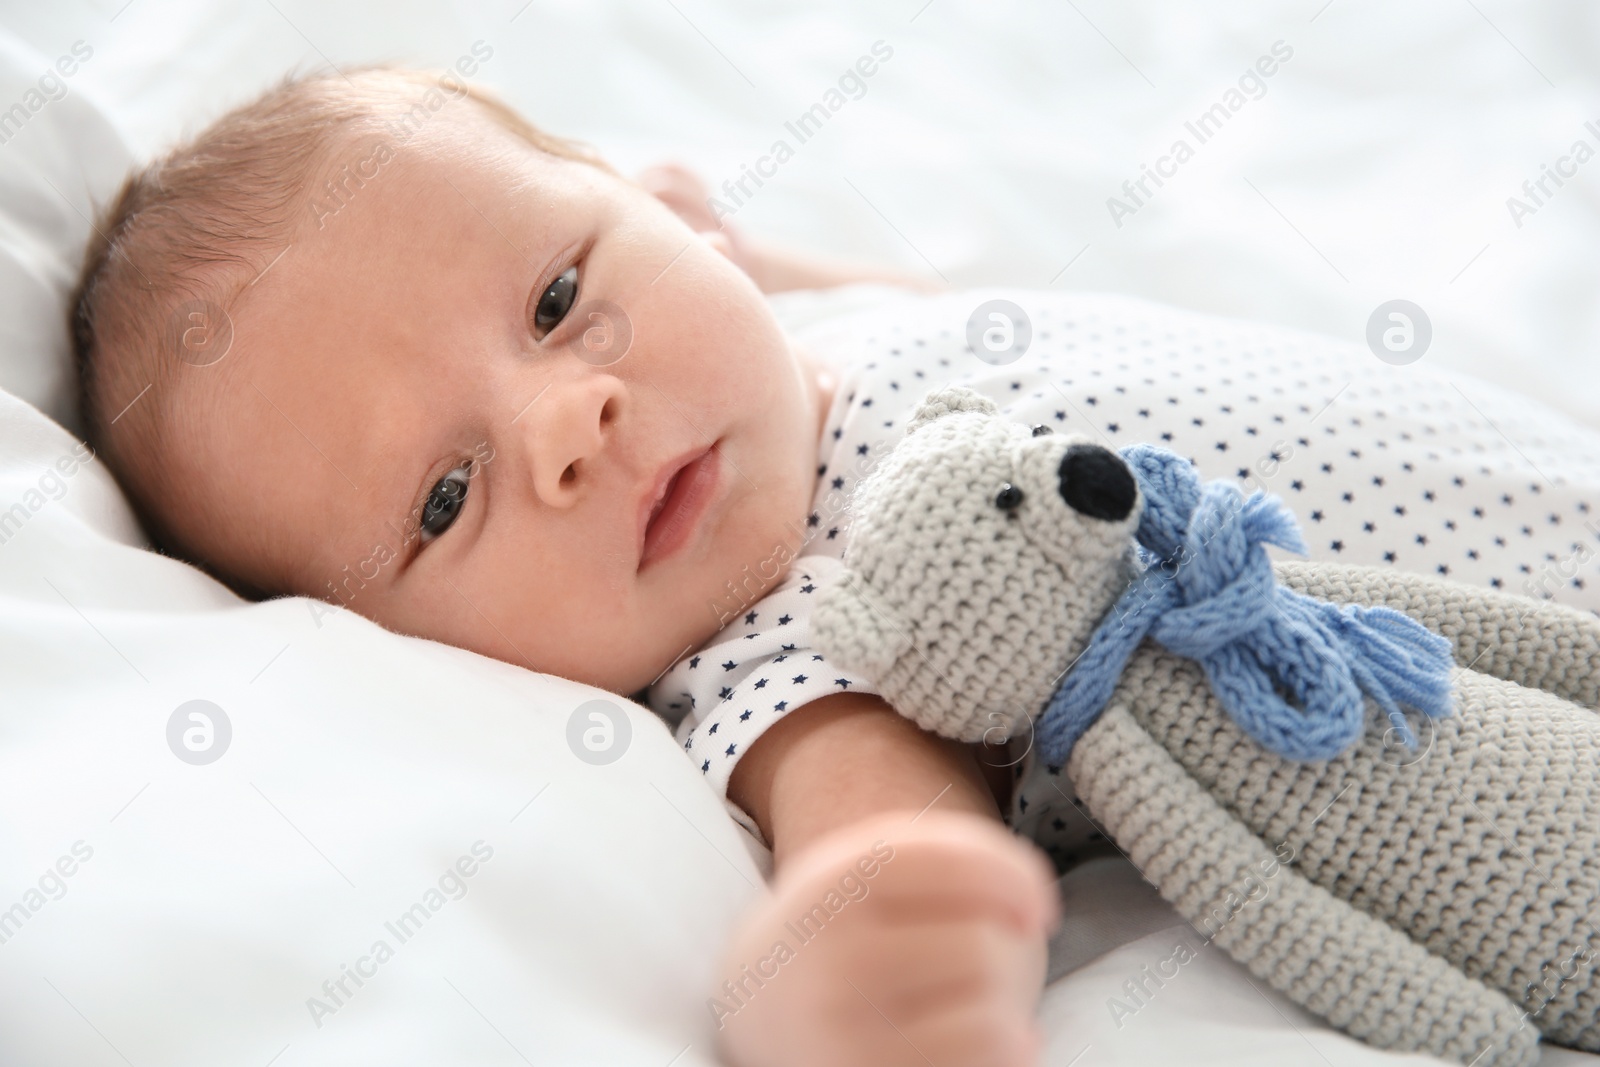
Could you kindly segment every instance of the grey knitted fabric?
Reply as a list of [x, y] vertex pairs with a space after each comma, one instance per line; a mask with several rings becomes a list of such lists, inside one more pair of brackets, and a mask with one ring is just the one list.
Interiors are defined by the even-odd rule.
[[1390, 606], [1416, 618], [1453, 642], [1457, 663], [1530, 688], [1543, 689], [1587, 707], [1600, 707], [1600, 629], [1594, 616], [1560, 604], [1542, 602], [1446, 580], [1397, 581], [1387, 572], [1286, 560], [1275, 565], [1281, 581], [1293, 590], [1338, 603], [1357, 603]]
[[[1381, 1048], [1423, 1052], [1464, 1063], [1530, 1066], [1538, 1061], [1537, 1030], [1521, 1025], [1521, 1014], [1506, 996], [1483, 985], [1376, 918], [1341, 902], [1319, 885], [1278, 862], [1280, 838], [1270, 848], [1180, 765], [1117, 700], [1076, 746], [1068, 767], [1082, 799], [1145, 877], [1194, 926], [1260, 978], [1335, 1025]], [[1318, 810], [1290, 802], [1309, 819]]]
[[[841, 664], [874, 678], [891, 704], [926, 730], [969, 741], [1027, 731], [1027, 718], [1047, 699], [1066, 664], [1081, 651], [1094, 627], [1132, 575], [1138, 510], [1117, 524], [1087, 519], [1069, 507], [1054, 489], [1055, 471], [1070, 446], [1088, 440], [1074, 435], [1032, 436], [1029, 427], [998, 417], [994, 403], [971, 389], [953, 386], [933, 392], [915, 411], [900, 442], [855, 489], [848, 506], [850, 527], [841, 580], [819, 592], [811, 620], [811, 639], [822, 650], [837, 649]], [[993, 506], [994, 494], [1005, 484], [1041, 486], [1009, 514]]]
[[[1391, 605], [1451, 639], [1457, 661], [1454, 717], [1409, 722], [1423, 744], [1408, 752], [1374, 704], [1360, 744], [1331, 761], [1299, 764], [1257, 746], [1221, 708], [1197, 664], [1145, 642], [1132, 657], [1103, 715], [1075, 746], [1066, 770], [1089, 811], [1178, 912], [1257, 975], [1346, 1031], [1383, 1048], [1423, 1052], [1483, 1067], [1532, 1064], [1538, 1038], [1600, 1052], [1600, 728], [1600, 620], [1570, 609], [1399, 571], [1285, 562], [1277, 570], [1286, 586], [1336, 602]], [[812, 641], [829, 657], [872, 676], [891, 705], [926, 728], [968, 741], [1026, 728], [1126, 582], [1133, 522], [1089, 519], [1065, 505], [1067, 436], [1033, 436], [971, 390], [954, 386], [929, 394], [902, 442], [857, 489], [841, 581], [821, 591], [812, 619]], [[997, 507], [997, 490], [1006, 483], [1022, 491], [1021, 505]]]

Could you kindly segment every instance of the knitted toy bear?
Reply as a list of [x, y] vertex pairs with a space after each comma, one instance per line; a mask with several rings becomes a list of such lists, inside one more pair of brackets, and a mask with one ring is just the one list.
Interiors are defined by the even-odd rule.
[[1065, 771], [1089, 815], [1179, 912], [1255, 975], [1344, 1030], [1381, 1048], [1426, 1053], [1479, 1067], [1535, 1064], [1538, 1039], [1600, 1052], [1600, 722], [1600, 620], [1570, 608], [1387, 569], [1267, 559], [1264, 542], [1303, 552], [1296, 523], [1276, 498], [1200, 479], [1189, 461], [1145, 444], [1113, 452], [1090, 441], [1007, 420], [987, 397], [953, 385], [930, 393], [913, 414], [903, 438], [855, 489], [839, 579], [819, 590], [810, 629], [818, 651], [872, 679], [891, 706], [926, 729], [965, 741], [1007, 739], [1028, 749], [1017, 770], [1023, 784]]

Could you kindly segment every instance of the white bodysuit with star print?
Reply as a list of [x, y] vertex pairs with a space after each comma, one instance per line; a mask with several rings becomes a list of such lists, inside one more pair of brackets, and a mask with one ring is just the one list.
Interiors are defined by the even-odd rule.
[[[1435, 369], [1427, 360], [1399, 367], [1378, 360], [1363, 344], [1097, 294], [987, 290], [885, 300], [867, 309], [790, 328], [796, 340], [838, 370], [838, 385], [817, 451], [818, 479], [801, 553], [780, 585], [756, 601], [731, 581], [723, 603], [724, 627], [705, 647], [677, 662], [647, 690], [648, 706], [675, 724], [685, 751], [724, 798], [732, 768], [766, 727], [813, 699], [844, 690], [877, 693], [870, 680], [837, 668], [808, 646], [808, 608], [816, 589], [836, 575], [847, 543], [846, 502], [857, 481], [897, 442], [913, 406], [934, 387], [955, 382], [983, 392], [1016, 420], [1089, 436], [1111, 448], [1148, 440], [1193, 459], [1204, 478], [1228, 478], [1281, 497], [1299, 518], [1310, 556], [1435, 574], [1600, 611], [1600, 432], [1474, 378]], [[1097, 827], [1080, 812], [1069, 781], [1030, 757], [1021, 763], [1008, 822], [1037, 841], [1063, 866], [1105, 847]], [[967, 322], [979, 305], [998, 296], [1013, 301], [1029, 315], [1032, 338], [1023, 356], [1001, 366], [980, 361], [967, 345]], [[752, 820], [729, 801], [729, 812], [759, 838]], [[751, 574], [774, 564], [751, 561]]]

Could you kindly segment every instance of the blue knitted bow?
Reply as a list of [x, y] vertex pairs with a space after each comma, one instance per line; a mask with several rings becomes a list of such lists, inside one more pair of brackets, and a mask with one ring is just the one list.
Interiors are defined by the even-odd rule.
[[[1279, 499], [1256, 490], [1246, 500], [1237, 485], [1219, 479], [1202, 485], [1193, 464], [1167, 449], [1139, 443], [1120, 450], [1139, 483], [1145, 506], [1136, 536], [1145, 568], [1103, 621], [1046, 706], [1037, 724], [1037, 741], [1048, 766], [1064, 766], [1074, 744], [1097, 719], [1132, 653], [1146, 635], [1172, 652], [1198, 660], [1217, 698], [1236, 723], [1266, 748], [1286, 758], [1307, 761], [1331, 759], [1355, 743], [1364, 731], [1363, 691], [1384, 709], [1409, 749], [1417, 744], [1397, 705], [1408, 704], [1434, 719], [1451, 715], [1451, 643], [1399, 611], [1385, 607], [1339, 606], [1290, 591], [1277, 583], [1264, 544], [1306, 553], [1295, 518]], [[1288, 693], [1300, 706], [1291, 706], [1280, 693]]]

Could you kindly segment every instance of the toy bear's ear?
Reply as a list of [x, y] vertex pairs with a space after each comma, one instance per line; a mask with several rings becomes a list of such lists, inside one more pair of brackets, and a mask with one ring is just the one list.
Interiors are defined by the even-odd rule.
[[942, 416], [960, 411], [974, 411], [990, 414], [998, 414], [998, 406], [990, 399], [977, 391], [958, 385], [950, 385], [931, 392], [919, 403], [907, 425], [906, 432], [908, 434]]
[[852, 570], [844, 569], [837, 580], [824, 585], [812, 606], [809, 638], [812, 645], [841, 667], [860, 673], [875, 681], [881, 681], [895, 663], [912, 645], [912, 638], [906, 626], [889, 610], [878, 604], [869, 587]]

